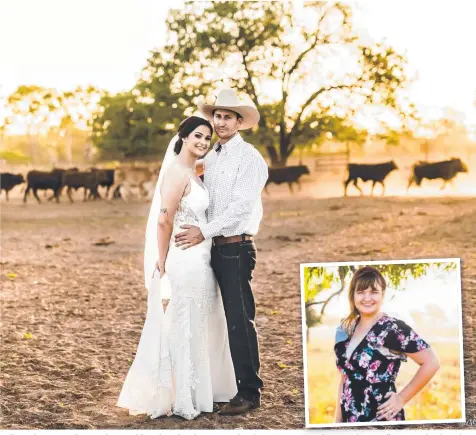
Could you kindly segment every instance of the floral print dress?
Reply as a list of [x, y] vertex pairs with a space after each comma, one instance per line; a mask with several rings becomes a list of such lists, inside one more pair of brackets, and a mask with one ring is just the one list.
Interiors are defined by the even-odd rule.
[[[402, 361], [406, 361], [406, 353], [415, 353], [430, 347], [427, 343], [414, 332], [405, 322], [384, 314], [373, 326], [347, 359], [346, 355], [351, 336], [341, 340], [337, 339], [334, 348], [338, 370], [345, 376], [340, 401], [343, 422], [371, 422], [378, 421], [377, 414], [377, 407], [389, 399], [384, 397], [389, 391], [396, 392], [395, 382]], [[406, 420], [403, 409], [393, 417], [392, 421]], [[343, 332], [339, 326], [337, 337], [341, 336]]]

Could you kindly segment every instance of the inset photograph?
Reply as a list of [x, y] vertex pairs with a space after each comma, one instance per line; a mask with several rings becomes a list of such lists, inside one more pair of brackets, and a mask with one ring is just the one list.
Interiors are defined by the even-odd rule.
[[305, 381], [306, 427], [421, 424], [465, 422], [460, 259], [447, 259], [320, 263], [301, 264], [301, 280]]

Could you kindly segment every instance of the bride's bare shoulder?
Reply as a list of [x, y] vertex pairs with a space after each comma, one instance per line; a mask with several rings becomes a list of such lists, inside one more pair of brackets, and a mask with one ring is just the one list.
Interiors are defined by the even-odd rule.
[[188, 183], [189, 175], [184, 167], [178, 163], [175, 162], [170, 164], [170, 166], [166, 170], [163, 177], [163, 185], [185, 185]]

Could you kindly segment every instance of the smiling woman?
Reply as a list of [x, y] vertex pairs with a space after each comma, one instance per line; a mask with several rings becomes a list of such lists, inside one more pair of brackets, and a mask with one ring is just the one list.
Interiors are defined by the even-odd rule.
[[[338, 329], [334, 348], [337, 366], [341, 376], [338, 392], [338, 403], [336, 407], [336, 422], [351, 422], [399, 421], [405, 420], [404, 405], [418, 393], [431, 379], [439, 368], [439, 363], [430, 345], [420, 338], [406, 323], [379, 311], [385, 297], [386, 282], [381, 273], [374, 267], [365, 266], [355, 272], [349, 287], [348, 296], [351, 312]], [[402, 361], [406, 361], [407, 353], [420, 367], [412, 380], [401, 392], [397, 393], [395, 383]]]
[[[148, 290], [148, 306], [146, 318], [134, 361], [128, 373], [119, 397], [117, 406], [128, 409], [131, 414], [147, 414], [154, 418], [174, 414], [189, 420], [196, 418], [201, 412], [213, 412], [214, 402], [228, 402], [237, 392], [228, 339], [224, 308], [210, 263], [211, 249], [211, 238], [185, 251], [170, 242], [183, 225], [197, 225], [206, 221], [205, 213], [209, 203], [208, 191], [195, 174], [195, 165], [197, 158], [202, 157], [209, 147], [213, 129], [208, 120], [193, 115], [182, 122], [175, 137], [170, 141], [160, 172], [147, 224], [144, 258], [145, 285]], [[164, 313], [162, 299], [171, 299]]]

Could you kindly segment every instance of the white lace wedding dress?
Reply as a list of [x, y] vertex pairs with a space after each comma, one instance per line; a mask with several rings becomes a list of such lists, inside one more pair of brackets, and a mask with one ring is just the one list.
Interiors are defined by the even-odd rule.
[[[166, 275], [159, 282], [159, 272], [155, 273], [149, 292], [147, 315], [135, 358], [124, 383], [117, 405], [128, 409], [131, 414], [147, 413], [153, 418], [163, 415], [175, 414], [191, 420], [203, 412], [213, 412], [213, 402], [226, 402], [235, 396], [237, 390], [234, 371], [228, 341], [228, 336], [224, 310], [219, 289], [211, 267], [211, 239], [185, 250], [175, 247], [174, 235], [184, 230], [179, 227], [184, 224], [197, 225], [206, 219], [205, 213], [209, 203], [209, 194], [204, 185], [191, 178], [191, 189], [188, 195], [182, 198], [174, 219], [174, 226], [166, 262]], [[168, 277], [170, 287], [170, 301], [165, 313], [163, 312], [160, 288]]]

